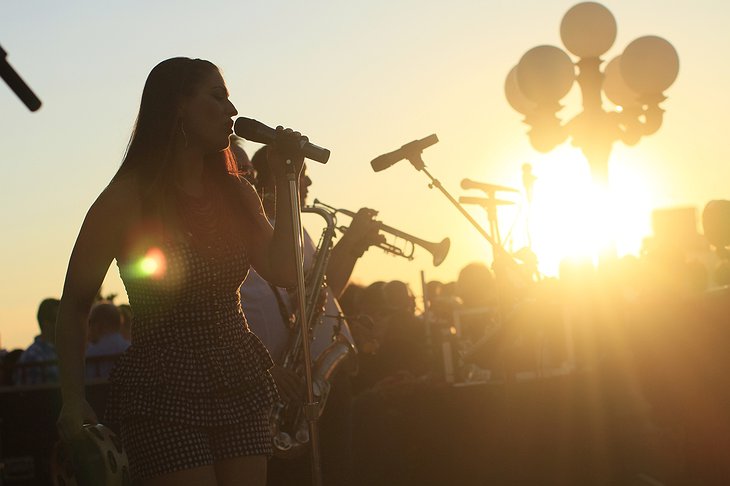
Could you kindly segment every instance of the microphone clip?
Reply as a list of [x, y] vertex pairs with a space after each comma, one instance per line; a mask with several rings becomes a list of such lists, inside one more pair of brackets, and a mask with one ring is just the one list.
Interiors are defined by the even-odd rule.
[[425, 168], [425, 163], [422, 158], [422, 150], [417, 152], [405, 157], [413, 166], [416, 170], [421, 171]]

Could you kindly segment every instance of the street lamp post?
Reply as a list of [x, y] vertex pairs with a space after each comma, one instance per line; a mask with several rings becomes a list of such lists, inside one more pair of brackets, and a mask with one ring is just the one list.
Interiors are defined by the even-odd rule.
[[[574, 6], [563, 17], [560, 28], [561, 38], [568, 51], [579, 58], [575, 63], [564, 50], [554, 46], [542, 45], [528, 50], [508, 75], [505, 84], [505, 94], [510, 105], [525, 116], [524, 122], [531, 127], [528, 135], [534, 148], [541, 152], [548, 152], [570, 137], [573, 145], [581, 149], [588, 161], [595, 181], [608, 182], [608, 162], [613, 143], [619, 140], [628, 145], [637, 144], [641, 137], [656, 132], [661, 125], [664, 111], [658, 104], [666, 99], [663, 93], [676, 79], [679, 65], [676, 51], [668, 41], [656, 36], [640, 37], [629, 44], [621, 55], [614, 57], [601, 72], [602, 56], [613, 45], [616, 35], [616, 22], [610, 11], [602, 5], [594, 2], [584, 2]], [[562, 107], [559, 102], [569, 91], [575, 81], [581, 89], [583, 110], [570, 120], [563, 122], [555, 115]], [[616, 106], [613, 110], [605, 111], [603, 105], [603, 95]]]

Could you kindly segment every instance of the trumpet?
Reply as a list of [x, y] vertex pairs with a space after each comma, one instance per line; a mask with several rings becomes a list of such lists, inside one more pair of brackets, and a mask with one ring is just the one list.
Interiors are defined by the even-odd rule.
[[[384, 224], [380, 221], [376, 221], [378, 230], [382, 232], [390, 234], [407, 242], [411, 246], [402, 247], [385, 242], [381, 243], [377, 246], [388, 253], [408, 259], [412, 261], [416, 244], [430, 252], [433, 257], [433, 265], [438, 266], [443, 262], [449, 252], [450, 244], [450, 240], [448, 237], [437, 243], [426, 241]], [[341, 213], [350, 217], [354, 217], [356, 213], [346, 209], [339, 209], [335, 208], [315, 199], [313, 205], [326, 208], [335, 213]], [[341, 226], [337, 229], [344, 233], [349, 227]]]

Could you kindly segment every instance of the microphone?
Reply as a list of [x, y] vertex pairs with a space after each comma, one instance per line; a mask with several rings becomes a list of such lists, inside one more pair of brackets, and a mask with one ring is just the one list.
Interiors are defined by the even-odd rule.
[[[274, 144], [276, 140], [276, 131], [268, 126], [256, 120], [239, 116], [234, 123], [234, 133], [238, 136], [254, 142], [265, 144]], [[318, 146], [307, 141], [300, 141], [300, 147], [305, 157], [320, 163], [327, 163], [330, 156], [330, 150]]]
[[497, 191], [519, 192], [519, 190], [509, 187], [486, 183], [479, 182], [466, 178], [461, 181], [461, 185], [462, 189], [478, 189], [488, 193], [493, 193]]
[[419, 140], [415, 140], [404, 145], [399, 149], [379, 156], [371, 161], [371, 166], [375, 172], [381, 171], [404, 159], [409, 159], [420, 154], [424, 149], [433, 145], [439, 141], [436, 134], [434, 134]]
[[41, 102], [26, 83], [22, 79], [18, 74], [6, 60], [7, 52], [0, 47], [0, 76], [12, 90], [16, 95], [27, 107], [31, 111], [35, 111], [40, 108]]

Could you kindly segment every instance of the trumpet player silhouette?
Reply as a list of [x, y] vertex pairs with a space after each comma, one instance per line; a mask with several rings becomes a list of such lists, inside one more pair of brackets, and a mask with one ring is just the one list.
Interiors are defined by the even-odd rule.
[[[271, 371], [280, 394], [284, 400], [299, 402], [304, 400], [305, 392], [304, 378], [281, 366], [281, 359], [286, 351], [290, 335], [290, 321], [295, 305], [285, 289], [271, 286], [252, 270], [240, 290], [245, 313], [250, 327], [268, 349], [275, 363]], [[323, 322], [315, 328], [311, 356], [314, 361], [330, 343], [334, 326], [340, 326], [340, 332], [355, 346], [348, 322], [331, 316], [341, 314], [337, 299], [345, 289], [357, 261], [370, 246], [381, 244], [386, 239], [379, 233], [374, 211], [363, 207], [357, 213], [349, 227], [332, 249], [326, 271], [328, 284]], [[351, 483], [351, 395], [348, 369], [341, 367], [335, 374], [327, 403], [320, 421], [322, 468], [324, 485], [346, 485]], [[275, 209], [275, 188], [265, 146], [257, 151], [251, 159], [254, 169], [254, 180], [268, 218], [273, 218]], [[298, 484], [309, 472], [305, 456], [297, 459], [272, 459], [269, 464], [269, 485]], [[304, 207], [312, 183], [304, 166], [299, 181], [300, 204]], [[316, 247], [305, 230], [304, 244], [305, 269], [310, 268]]]

